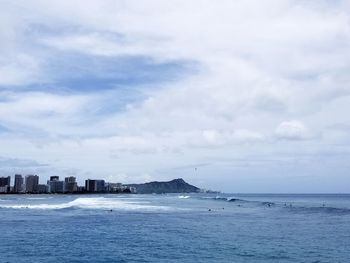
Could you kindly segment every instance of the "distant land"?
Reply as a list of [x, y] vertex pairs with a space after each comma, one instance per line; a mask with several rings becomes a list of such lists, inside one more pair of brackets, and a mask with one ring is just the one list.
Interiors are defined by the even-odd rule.
[[175, 179], [170, 181], [164, 182], [160, 182], [156, 181], [140, 184], [127, 184], [126, 186], [130, 187], [134, 187], [136, 189], [136, 193], [141, 194], [150, 194], [154, 193], [158, 194], [169, 193], [192, 193], [199, 192], [202, 190], [201, 189], [195, 186], [191, 185], [186, 182], [181, 178], [177, 179]]

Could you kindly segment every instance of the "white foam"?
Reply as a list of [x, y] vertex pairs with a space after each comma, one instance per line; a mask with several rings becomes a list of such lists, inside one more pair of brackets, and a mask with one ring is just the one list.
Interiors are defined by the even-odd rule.
[[177, 197], [181, 199], [187, 199], [191, 197], [189, 196], [180, 195], [180, 196]]
[[29, 204], [7, 205], [1, 205], [0, 207], [4, 208], [23, 209], [47, 209], [51, 210], [68, 208], [73, 207], [73, 208], [88, 209], [106, 209], [111, 210], [109, 209], [122, 210], [169, 210], [172, 208], [165, 206], [157, 206], [145, 204], [147, 202], [137, 202], [122, 200], [115, 198], [111, 198], [97, 197], [95, 198], [78, 198], [72, 201], [66, 203], [52, 204]]

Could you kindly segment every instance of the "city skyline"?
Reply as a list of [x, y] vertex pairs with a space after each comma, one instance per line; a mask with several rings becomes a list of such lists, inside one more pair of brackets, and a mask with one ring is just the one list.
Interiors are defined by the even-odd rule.
[[46, 182], [47, 183], [40, 183], [38, 175], [28, 175], [22, 176], [21, 174], [17, 174], [13, 176], [15, 178], [13, 183], [11, 183], [11, 176], [4, 177], [0, 177], [0, 194], [55, 194], [60, 193], [71, 194], [78, 193], [82, 194], [87, 193], [136, 193], [136, 188], [125, 185], [121, 184], [123, 183], [107, 182], [102, 179], [86, 179], [84, 185], [79, 185], [74, 176], [70, 176], [64, 177], [64, 180], [60, 180], [60, 176], [50, 176]]

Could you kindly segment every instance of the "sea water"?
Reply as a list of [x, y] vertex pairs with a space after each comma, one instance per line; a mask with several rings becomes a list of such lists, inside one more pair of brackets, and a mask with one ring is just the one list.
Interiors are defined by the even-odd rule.
[[333, 262], [350, 262], [350, 195], [282, 195], [198, 194], [140, 195], [0, 195], [0, 263], [13, 262], [17, 263], [28, 262]]

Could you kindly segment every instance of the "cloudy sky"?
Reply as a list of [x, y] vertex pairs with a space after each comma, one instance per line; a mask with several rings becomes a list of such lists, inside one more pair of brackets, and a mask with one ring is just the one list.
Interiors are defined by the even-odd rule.
[[174, 0], [170, 1], [152, 0], [71, 1], [1, 0], [0, 5], [0, 174], [7, 175], [34, 173], [40, 175], [43, 183], [49, 175], [76, 175], [80, 183], [86, 178], [103, 178], [110, 181], [134, 182], [180, 178], [204, 188], [216, 189], [228, 192], [350, 192], [350, 1], [309, 0], [201, 1]]

